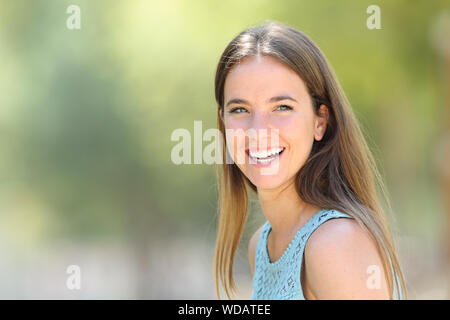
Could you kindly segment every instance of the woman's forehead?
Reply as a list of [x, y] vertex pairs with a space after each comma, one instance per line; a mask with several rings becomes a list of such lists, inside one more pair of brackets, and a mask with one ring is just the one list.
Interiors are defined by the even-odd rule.
[[297, 73], [275, 58], [268, 56], [263, 56], [258, 59], [254, 57], [244, 59], [239, 63], [234, 66], [227, 76], [225, 83], [224, 90], [225, 99], [252, 99], [256, 96], [262, 99], [269, 97], [285, 94], [292, 95], [299, 97], [308, 93], [302, 79], [298, 75]]

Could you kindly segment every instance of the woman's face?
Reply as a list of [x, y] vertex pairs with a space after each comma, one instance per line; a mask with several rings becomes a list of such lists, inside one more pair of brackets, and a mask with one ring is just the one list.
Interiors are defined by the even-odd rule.
[[325, 131], [328, 109], [322, 105], [317, 116], [313, 109], [312, 100], [302, 79], [291, 69], [271, 56], [245, 57], [240, 63], [235, 65], [226, 78], [224, 89], [224, 110], [223, 119], [226, 132], [226, 139], [227, 149], [235, 163], [251, 182], [259, 189], [274, 189], [289, 183], [306, 161], [310, 153], [314, 139], [321, 140]]

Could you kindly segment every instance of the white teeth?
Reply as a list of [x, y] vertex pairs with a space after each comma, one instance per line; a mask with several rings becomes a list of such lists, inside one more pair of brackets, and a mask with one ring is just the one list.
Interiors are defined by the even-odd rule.
[[263, 159], [266, 158], [279, 154], [284, 148], [271, 148], [273, 149], [257, 152], [253, 152], [249, 151], [250, 156], [253, 158]]
[[273, 161], [273, 158], [269, 158], [271, 159], [258, 159], [257, 162], [260, 163], [265, 164], [270, 162]]

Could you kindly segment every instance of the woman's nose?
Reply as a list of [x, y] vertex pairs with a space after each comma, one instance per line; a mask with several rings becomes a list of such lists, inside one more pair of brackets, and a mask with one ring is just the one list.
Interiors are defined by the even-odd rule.
[[250, 127], [253, 129], [257, 131], [262, 130], [268, 130], [270, 127], [269, 119], [267, 114], [260, 112], [255, 112], [253, 115], [251, 125]]
[[253, 148], [250, 149], [265, 149], [273, 145], [278, 145], [278, 130], [274, 128], [269, 119], [269, 115], [262, 113], [254, 113], [248, 134], [250, 138], [250, 142]]

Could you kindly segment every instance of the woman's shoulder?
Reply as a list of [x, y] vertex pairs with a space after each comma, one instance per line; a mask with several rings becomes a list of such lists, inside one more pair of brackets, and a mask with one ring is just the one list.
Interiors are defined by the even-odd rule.
[[334, 245], [338, 245], [340, 243], [344, 244], [348, 242], [352, 243], [356, 240], [367, 240], [371, 237], [366, 228], [362, 227], [355, 218], [347, 218], [351, 216], [344, 213], [342, 215], [340, 211], [332, 210], [339, 213], [339, 215], [330, 216], [332, 218], [325, 221], [315, 228], [309, 238], [307, 245], [309, 248], [313, 247], [318, 249]]
[[387, 292], [387, 285], [381, 281], [380, 290], [368, 290], [366, 282], [374, 265], [378, 267], [380, 279], [384, 279], [382, 261], [377, 249], [376, 243], [366, 228], [362, 227], [355, 219], [340, 218], [338, 219], [330, 219], [321, 224], [310, 236], [305, 246], [305, 263], [309, 285], [314, 294], [322, 299], [332, 299], [337, 298], [342, 299], [360, 297], [372, 299], [383, 298]]

